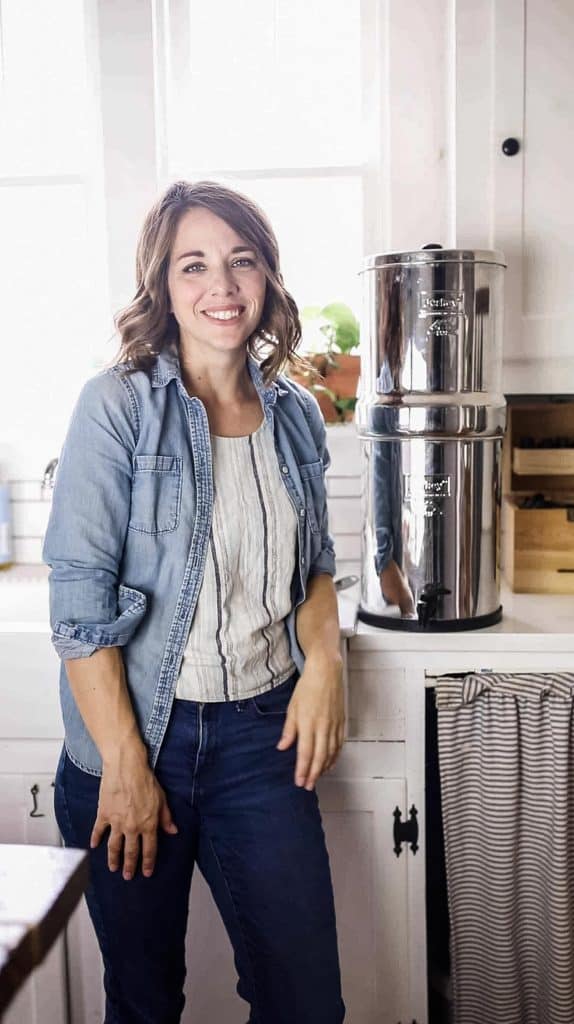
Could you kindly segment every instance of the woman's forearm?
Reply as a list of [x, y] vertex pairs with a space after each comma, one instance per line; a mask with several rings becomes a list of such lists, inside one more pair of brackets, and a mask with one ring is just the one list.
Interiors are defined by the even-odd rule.
[[147, 760], [147, 751], [137, 724], [127, 687], [124, 664], [120, 646], [99, 648], [90, 657], [65, 660], [65, 668], [75, 701], [84, 722], [101, 755], [103, 762], [111, 764], [127, 754]]
[[319, 573], [308, 579], [306, 599], [298, 608], [296, 614], [296, 627], [297, 639], [306, 657], [315, 649], [335, 660], [341, 659], [340, 638], [340, 627], [336, 592], [332, 576], [327, 573]]

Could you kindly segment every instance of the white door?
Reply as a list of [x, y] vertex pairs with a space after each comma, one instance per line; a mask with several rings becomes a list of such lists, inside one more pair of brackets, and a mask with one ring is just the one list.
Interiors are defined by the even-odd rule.
[[[53, 807], [53, 775], [40, 774], [0, 774], [0, 843], [9, 843], [60, 846], [61, 841]], [[67, 1024], [65, 939], [62, 934], [56, 941], [44, 960], [34, 971], [14, 998], [2, 1018], [4, 1024]]]

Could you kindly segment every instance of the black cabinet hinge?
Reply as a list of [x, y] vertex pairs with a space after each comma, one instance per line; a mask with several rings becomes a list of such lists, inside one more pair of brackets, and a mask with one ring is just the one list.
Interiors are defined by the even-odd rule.
[[418, 849], [418, 829], [417, 810], [413, 804], [409, 812], [409, 819], [406, 823], [401, 821], [402, 813], [397, 805], [393, 813], [394, 821], [393, 833], [394, 843], [394, 851], [397, 857], [401, 855], [402, 849], [401, 843], [408, 842], [414, 855]]

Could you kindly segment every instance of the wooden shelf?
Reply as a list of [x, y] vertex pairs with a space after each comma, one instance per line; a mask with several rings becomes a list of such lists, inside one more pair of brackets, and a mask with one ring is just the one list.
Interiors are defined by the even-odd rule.
[[548, 448], [528, 449], [514, 447], [513, 452], [513, 460], [512, 469], [514, 474], [525, 476], [569, 476], [574, 475], [574, 448]]

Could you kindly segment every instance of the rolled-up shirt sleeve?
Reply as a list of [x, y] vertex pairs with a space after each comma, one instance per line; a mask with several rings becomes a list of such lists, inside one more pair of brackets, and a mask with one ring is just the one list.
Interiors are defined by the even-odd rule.
[[127, 386], [114, 371], [103, 371], [84, 384], [73, 411], [58, 463], [50, 514], [43, 544], [42, 560], [52, 568], [49, 577], [50, 619], [53, 645], [62, 660], [88, 657], [98, 648], [126, 645], [146, 613], [146, 595], [118, 578], [130, 512], [133, 451], [137, 440], [137, 410]]
[[329, 530], [328, 504], [326, 491], [325, 474], [331, 463], [331, 459], [326, 440], [327, 435], [324, 418], [316, 398], [311, 392], [307, 391], [305, 395], [307, 402], [308, 418], [318, 452], [320, 456], [323, 466], [322, 482], [323, 486], [323, 497], [319, 517], [321, 532], [321, 550], [310, 566], [308, 574], [309, 577], [319, 573], [327, 573], [334, 577], [336, 573], [336, 559], [334, 545], [334, 539]]

